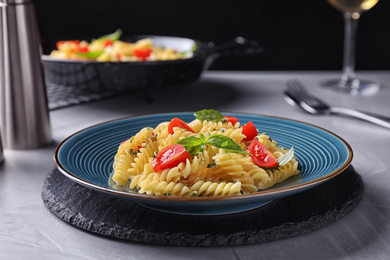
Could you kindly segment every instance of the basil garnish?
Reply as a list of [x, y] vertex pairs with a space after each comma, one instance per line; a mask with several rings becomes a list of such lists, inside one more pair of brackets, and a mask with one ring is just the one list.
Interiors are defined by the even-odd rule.
[[218, 122], [223, 121], [224, 118], [222, 114], [219, 112], [213, 109], [204, 109], [194, 113], [194, 116], [198, 119], [203, 122], [204, 120]]
[[192, 136], [187, 137], [180, 140], [175, 143], [177, 143], [183, 145], [190, 154], [192, 156], [196, 155], [204, 150], [207, 142], [206, 138], [204, 135], [200, 134], [200, 138], [199, 138]]
[[191, 51], [194, 52], [197, 50], [198, 46], [195, 42], [194, 45], [192, 47]]
[[110, 40], [115, 41], [119, 39], [122, 34], [122, 30], [121, 29], [117, 29], [114, 33], [102, 36], [97, 39], [99, 40], [112, 39]]
[[232, 153], [236, 153], [252, 155], [245, 151], [235, 142], [230, 138], [226, 136], [221, 135], [217, 135], [217, 134], [209, 136], [209, 138], [207, 138], [203, 135], [201, 133], [199, 138], [192, 136], [184, 138], [176, 142], [176, 143], [184, 146], [191, 156], [194, 156], [201, 152], [205, 149], [206, 145], [211, 145], [217, 148], [223, 149], [227, 152]]
[[294, 149], [292, 146], [291, 149], [285, 154], [281, 157], [277, 159], [277, 160], [279, 164], [279, 166], [285, 165], [286, 164], [293, 158], [294, 154]]
[[233, 153], [238, 153], [251, 155], [251, 154], [243, 150], [242, 149], [237, 143], [227, 136], [214, 134], [214, 135], [209, 136], [209, 138], [207, 140], [207, 144], [209, 144], [215, 147], [224, 149], [226, 152]]
[[92, 52], [76, 52], [76, 55], [82, 57], [86, 58], [95, 59], [99, 57], [100, 55], [104, 53], [104, 51], [96, 51]]
[[181, 55], [191, 54], [195, 52], [197, 48], [197, 44], [195, 42], [194, 44], [190, 50], [188, 50], [180, 52]]

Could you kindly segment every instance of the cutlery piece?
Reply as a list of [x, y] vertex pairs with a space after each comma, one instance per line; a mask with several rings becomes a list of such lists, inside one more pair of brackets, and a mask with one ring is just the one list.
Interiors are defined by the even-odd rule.
[[309, 93], [300, 81], [296, 80], [291, 80], [287, 82], [287, 88], [284, 93], [286, 101], [291, 105], [297, 105], [307, 112], [313, 114], [337, 114], [344, 115], [361, 119], [381, 126], [390, 129], [390, 118], [389, 118], [371, 113], [365, 112], [343, 107], [339, 107], [329, 106], [328, 104]]

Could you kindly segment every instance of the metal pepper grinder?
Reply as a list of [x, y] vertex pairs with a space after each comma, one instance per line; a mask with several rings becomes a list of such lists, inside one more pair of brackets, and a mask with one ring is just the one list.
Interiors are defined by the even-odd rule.
[[0, 163], [1, 165], [4, 161], [4, 156], [2, 144], [1, 139], [0, 137]]
[[1, 117], [1, 130], [3, 145], [5, 149], [30, 149], [42, 147], [52, 142], [52, 139], [45, 84], [41, 59], [41, 49], [39, 33], [34, 4], [31, 0], [0, 0], [0, 87]]

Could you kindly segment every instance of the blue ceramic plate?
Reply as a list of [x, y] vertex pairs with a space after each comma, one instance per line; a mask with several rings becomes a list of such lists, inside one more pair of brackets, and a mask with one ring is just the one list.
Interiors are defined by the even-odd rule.
[[334, 177], [344, 171], [352, 161], [353, 153], [351, 147], [343, 139], [324, 129], [302, 122], [275, 117], [247, 114], [224, 113], [224, 114], [238, 117], [241, 125], [249, 121], [253, 122], [260, 132], [265, 132], [281, 146], [288, 148], [294, 145], [295, 155], [300, 165], [300, 174], [292, 177], [281, 183], [267, 190], [245, 195], [213, 197], [190, 197], [154, 196], [125, 191], [114, 188], [109, 184], [109, 178], [112, 171], [113, 160], [120, 142], [129, 138], [143, 128], [148, 126], [155, 127], [162, 121], [169, 121], [174, 117], [178, 117], [187, 123], [194, 119], [193, 113], [167, 113], [165, 114], [155, 114], [132, 117], [106, 122], [83, 130], [72, 135], [63, 141], [57, 148], [54, 155], [55, 162], [59, 170], [66, 176], [76, 182], [92, 189], [114, 195], [121, 199], [129, 199], [143, 206], [166, 212], [185, 214], [212, 215], [234, 213], [256, 208], [277, 199], [297, 193], [316, 186]]

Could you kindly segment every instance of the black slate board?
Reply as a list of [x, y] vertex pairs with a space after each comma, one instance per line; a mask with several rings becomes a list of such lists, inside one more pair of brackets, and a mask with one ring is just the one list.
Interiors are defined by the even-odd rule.
[[48, 175], [43, 185], [42, 198], [47, 208], [59, 218], [79, 228], [98, 234], [109, 237], [137, 242], [161, 245], [184, 246], [226, 246], [252, 244], [301, 235], [324, 227], [338, 220], [353, 210], [360, 202], [364, 193], [364, 187], [360, 175], [350, 166], [347, 170], [324, 184], [295, 195], [276, 200], [262, 207], [241, 213], [212, 216], [188, 216], [161, 212], [146, 208], [127, 200], [123, 200], [85, 187], [74, 182], [63, 175], [55, 168]]

